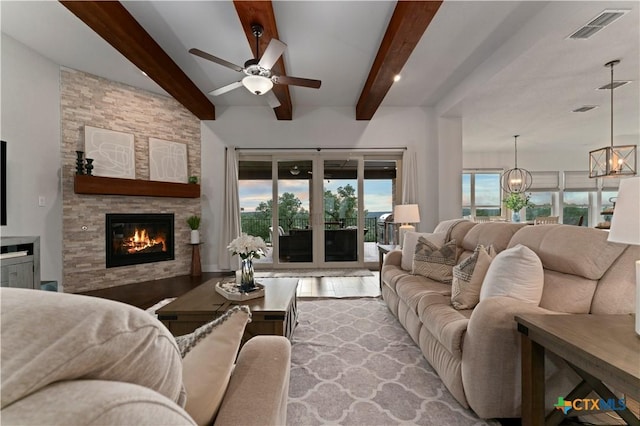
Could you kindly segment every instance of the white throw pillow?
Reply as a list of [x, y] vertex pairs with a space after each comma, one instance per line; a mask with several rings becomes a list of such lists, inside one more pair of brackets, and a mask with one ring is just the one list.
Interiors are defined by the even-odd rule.
[[542, 295], [544, 280], [543, 267], [538, 255], [527, 247], [519, 244], [511, 248], [503, 251], [493, 259], [485, 276], [480, 293], [480, 301], [490, 297], [505, 296], [539, 305]]
[[439, 248], [445, 244], [446, 232], [430, 233], [406, 232], [404, 235], [404, 239], [402, 247], [402, 251], [401, 268], [406, 271], [412, 271], [414, 254], [415, 254], [415, 250], [419, 237], [423, 237], [435, 245]]

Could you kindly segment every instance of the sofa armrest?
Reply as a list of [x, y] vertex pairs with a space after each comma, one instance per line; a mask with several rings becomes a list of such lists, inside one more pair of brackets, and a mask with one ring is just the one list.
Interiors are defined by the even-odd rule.
[[258, 426], [267, 425], [285, 425], [288, 397], [291, 355], [291, 346], [289, 340], [280, 336], [257, 336], [250, 339], [242, 348], [239, 354], [235, 368], [221, 406], [214, 422], [215, 426], [230, 425]]
[[507, 297], [492, 297], [482, 301], [475, 307], [469, 321], [463, 344], [462, 365], [462, 376], [465, 393], [470, 406], [481, 418], [510, 417], [519, 417], [521, 405], [520, 334], [517, 330], [517, 324], [514, 318], [516, 314], [532, 313], [559, 314], [535, 305]]
[[386, 254], [386, 255], [384, 259], [383, 266], [386, 266], [391, 265], [399, 267], [401, 266], [402, 252], [401, 250], [393, 250]]

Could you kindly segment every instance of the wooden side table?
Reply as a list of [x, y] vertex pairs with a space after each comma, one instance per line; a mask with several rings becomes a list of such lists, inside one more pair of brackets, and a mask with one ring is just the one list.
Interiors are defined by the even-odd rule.
[[193, 277], [201, 277], [202, 273], [200, 254], [200, 250], [199, 248], [201, 243], [196, 243], [194, 244], [190, 244], [192, 247], [191, 274], [189, 274]]
[[[618, 397], [603, 383], [637, 400], [640, 396], [640, 340], [634, 331], [634, 317], [630, 315], [565, 315], [524, 314], [515, 316], [522, 341], [522, 426], [557, 425], [564, 419], [566, 413], [574, 411], [565, 403], [586, 398], [593, 390], [604, 400], [618, 401]], [[549, 350], [564, 359], [569, 365], [583, 380], [568, 396], [561, 398], [567, 409], [555, 409], [545, 417], [545, 379], [544, 364], [545, 350]], [[630, 410], [618, 407], [612, 407], [629, 425], [640, 425], [640, 422]]]
[[378, 244], [377, 247], [378, 247], [379, 255], [379, 282], [380, 290], [382, 290], [382, 281], [383, 283], [382, 274], [382, 268], [384, 259], [384, 255], [390, 252], [399, 248], [401, 247], [398, 245], [386, 245]]

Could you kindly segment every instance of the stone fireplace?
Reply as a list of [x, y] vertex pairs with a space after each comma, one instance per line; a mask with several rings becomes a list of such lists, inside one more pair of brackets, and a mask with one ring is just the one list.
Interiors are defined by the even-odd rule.
[[[173, 194], [161, 193], [135, 195], [110, 195], [103, 193], [77, 193], [74, 185], [75, 173], [75, 150], [84, 150], [84, 126], [89, 126], [134, 134], [135, 178], [130, 181], [130, 187], [138, 189], [150, 180], [149, 139], [154, 138], [186, 144], [188, 149], [188, 175], [200, 176], [200, 121], [174, 99], [121, 84], [75, 70], [61, 69], [61, 98], [62, 164], [61, 177], [63, 200], [63, 288], [65, 292], [80, 292], [142, 282], [154, 285], [155, 280], [172, 277], [188, 275], [190, 271], [192, 249], [189, 238], [190, 230], [186, 221], [189, 216], [202, 214], [200, 198], [186, 198]], [[172, 215], [172, 231], [167, 232], [172, 237], [173, 255], [156, 251], [161, 245], [149, 242], [150, 247], [140, 249], [142, 253], [130, 254], [136, 259], [142, 259], [144, 263], [129, 264], [129, 254], [125, 255], [120, 251], [115, 265], [109, 267], [105, 248], [109, 245], [105, 230], [107, 216], [113, 214], [136, 214]], [[124, 239], [130, 230], [119, 217], [109, 232], [117, 239]], [[152, 225], [146, 232], [148, 238], [160, 239], [155, 222], [145, 219], [140, 221]], [[132, 245], [140, 247], [147, 243], [135, 242], [135, 225]], [[151, 260], [146, 255], [163, 257]]]
[[174, 260], [174, 214], [136, 213], [127, 214], [106, 214], [105, 236], [106, 246], [106, 268]]

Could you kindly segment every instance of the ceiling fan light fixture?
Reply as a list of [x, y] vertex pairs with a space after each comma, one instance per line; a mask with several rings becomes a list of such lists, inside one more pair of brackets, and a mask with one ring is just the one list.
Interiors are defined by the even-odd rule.
[[631, 176], [636, 175], [637, 145], [614, 146], [613, 107], [613, 93], [615, 87], [613, 77], [613, 70], [614, 66], [620, 63], [620, 60], [612, 60], [604, 65], [610, 68], [611, 82], [609, 86], [611, 102], [610, 123], [610, 146], [608, 146], [595, 150], [589, 152], [589, 178], [608, 177]]
[[242, 79], [242, 84], [252, 93], [258, 95], [262, 95], [266, 93], [271, 90], [273, 86], [273, 82], [269, 78], [261, 76], [247, 76]]

